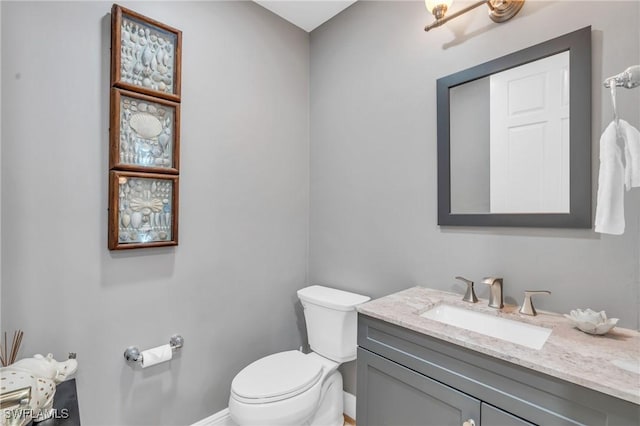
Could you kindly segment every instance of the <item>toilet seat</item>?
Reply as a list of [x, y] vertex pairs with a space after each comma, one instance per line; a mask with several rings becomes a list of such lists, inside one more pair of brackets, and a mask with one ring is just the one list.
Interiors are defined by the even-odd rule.
[[261, 404], [289, 399], [303, 393], [311, 388], [321, 379], [323, 372], [323, 365], [314, 357], [308, 356], [298, 351], [292, 350], [269, 355], [254, 362], [239, 372], [233, 380], [231, 387], [232, 398], [246, 404]]

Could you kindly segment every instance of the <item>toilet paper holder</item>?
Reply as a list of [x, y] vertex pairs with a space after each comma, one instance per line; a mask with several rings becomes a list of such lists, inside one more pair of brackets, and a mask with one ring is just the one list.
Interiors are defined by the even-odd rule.
[[[138, 363], [142, 362], [142, 356], [141, 352], [138, 348], [134, 346], [129, 346], [124, 352], [124, 357], [127, 362], [134, 363]], [[169, 344], [173, 352], [183, 347], [184, 342], [184, 338], [179, 335], [174, 335], [169, 339]]]

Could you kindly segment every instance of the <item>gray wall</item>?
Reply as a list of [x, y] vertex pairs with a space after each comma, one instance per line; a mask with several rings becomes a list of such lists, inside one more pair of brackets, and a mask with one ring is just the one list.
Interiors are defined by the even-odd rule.
[[[626, 194], [626, 233], [622, 236], [601, 235], [589, 230], [511, 229], [436, 226], [436, 79], [452, 73], [588, 25], [593, 25], [593, 190], [596, 194], [600, 132], [613, 116], [610, 102], [601, 80], [640, 62], [640, 2], [534, 2], [528, 1], [518, 16], [506, 24], [495, 24], [479, 9], [426, 34], [422, 29], [431, 19], [425, 12], [423, 2], [359, 2], [311, 34], [311, 139], [310, 280], [378, 297], [416, 285], [463, 293], [463, 288], [452, 278], [459, 274], [477, 281], [488, 275], [504, 277], [506, 300], [520, 304], [525, 289], [549, 289], [553, 295], [536, 299], [539, 309], [566, 312], [579, 306], [605, 310], [611, 317], [619, 317], [621, 326], [639, 328], [640, 247], [640, 188]], [[629, 123], [640, 126], [640, 91], [618, 91], [620, 113]], [[346, 387], [353, 391], [353, 365], [348, 365]], [[486, 298], [489, 290], [478, 284], [478, 296]]]
[[[189, 424], [226, 407], [231, 379], [240, 369], [258, 357], [281, 350], [298, 348], [302, 340], [295, 290], [306, 284], [308, 225], [308, 75], [309, 35], [252, 2], [127, 3], [123, 5], [184, 30], [180, 197], [180, 246], [112, 253], [106, 249], [109, 88], [110, 2], [49, 3], [2, 2], [2, 305], [2, 330], [23, 329], [26, 333], [21, 357], [44, 351], [64, 359], [69, 351], [77, 352], [80, 368], [77, 376], [83, 424]], [[167, 343], [172, 333], [181, 333], [186, 340], [183, 350], [171, 363], [135, 372], [123, 361], [123, 349], [132, 344], [144, 349]]]

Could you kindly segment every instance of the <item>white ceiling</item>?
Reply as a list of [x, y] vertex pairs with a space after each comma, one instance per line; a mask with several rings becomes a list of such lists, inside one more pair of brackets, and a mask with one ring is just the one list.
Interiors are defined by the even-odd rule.
[[358, 0], [265, 0], [252, 0], [255, 2], [304, 30], [310, 32]]

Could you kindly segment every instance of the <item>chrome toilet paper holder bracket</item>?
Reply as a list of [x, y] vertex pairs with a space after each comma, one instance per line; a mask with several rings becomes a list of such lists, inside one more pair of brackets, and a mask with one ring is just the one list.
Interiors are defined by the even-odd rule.
[[[138, 348], [139, 347], [131, 346], [124, 351], [124, 357], [127, 362], [134, 363], [141, 363], [143, 358], [141, 352]], [[183, 347], [184, 342], [184, 338], [179, 335], [174, 335], [169, 339], [169, 344], [173, 352]]]

